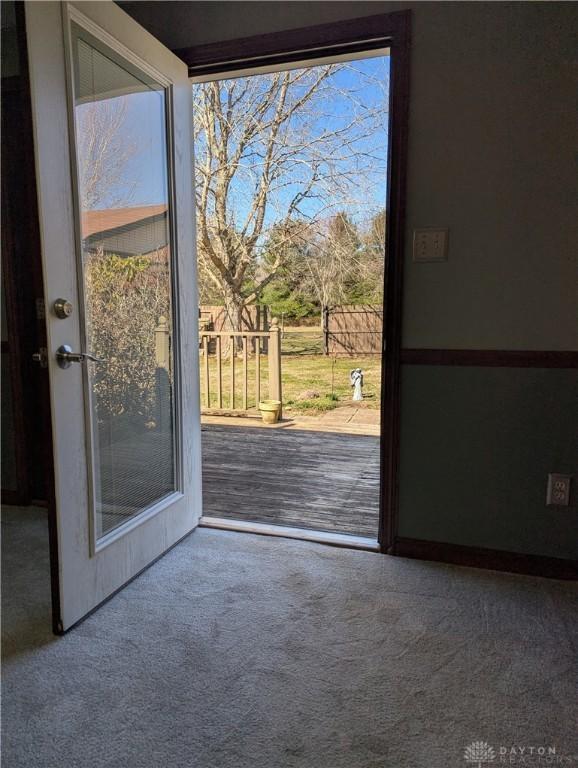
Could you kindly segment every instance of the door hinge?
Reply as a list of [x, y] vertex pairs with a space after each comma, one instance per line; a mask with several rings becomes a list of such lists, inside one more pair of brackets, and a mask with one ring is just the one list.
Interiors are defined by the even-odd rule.
[[32, 358], [35, 362], [39, 363], [41, 368], [48, 368], [48, 355], [47, 348], [41, 346], [38, 351], [32, 354]]

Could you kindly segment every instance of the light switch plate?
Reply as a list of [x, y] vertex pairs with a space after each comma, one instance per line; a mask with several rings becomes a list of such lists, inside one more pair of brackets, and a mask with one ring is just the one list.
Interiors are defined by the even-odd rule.
[[423, 228], [414, 230], [413, 239], [413, 262], [440, 262], [447, 261], [448, 243], [449, 230], [446, 228]]

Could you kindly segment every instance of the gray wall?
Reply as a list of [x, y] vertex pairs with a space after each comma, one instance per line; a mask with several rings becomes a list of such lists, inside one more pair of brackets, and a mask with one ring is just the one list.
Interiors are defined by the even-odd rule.
[[[407, 244], [415, 227], [444, 225], [450, 228], [449, 262], [440, 264], [413, 264], [408, 246], [405, 267], [403, 344], [412, 348], [547, 350], [578, 350], [577, 274], [578, 232], [578, 189], [576, 167], [576, 40], [578, 5], [567, 3], [485, 3], [278, 2], [142, 3], [122, 4], [165, 43], [174, 48], [406, 8], [413, 9], [413, 28], [408, 183]], [[402, 456], [400, 502], [400, 535], [560, 557], [578, 556], [578, 495], [574, 489], [571, 509], [553, 510], [544, 506], [547, 471], [577, 472], [576, 426], [578, 422], [575, 371], [404, 366], [402, 388]]]
[[578, 371], [557, 370], [421, 366], [405, 366], [402, 372], [402, 425], [399, 535], [408, 537], [558, 557], [575, 558], [578, 538], [578, 518], [575, 494], [573, 508], [545, 507], [547, 472], [554, 470], [565, 473], [576, 473], [576, 454]]

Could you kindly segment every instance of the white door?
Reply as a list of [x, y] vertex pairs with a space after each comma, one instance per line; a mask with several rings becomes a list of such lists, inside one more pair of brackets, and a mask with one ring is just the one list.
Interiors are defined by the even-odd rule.
[[186, 66], [112, 2], [27, 2], [26, 15], [47, 320], [55, 476], [58, 555], [57, 631], [67, 630], [195, 527], [201, 514], [198, 342], [192, 182], [192, 137], [191, 92]]

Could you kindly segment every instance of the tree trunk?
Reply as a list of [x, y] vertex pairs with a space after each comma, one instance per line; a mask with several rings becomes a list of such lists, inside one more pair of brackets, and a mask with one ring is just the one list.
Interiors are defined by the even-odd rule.
[[327, 305], [323, 305], [321, 311], [321, 331], [323, 339], [323, 353], [328, 356], [329, 352], [329, 308]]
[[[243, 325], [243, 313], [244, 305], [243, 300], [236, 296], [230, 296], [225, 298], [225, 307], [231, 330], [237, 332], [244, 330]], [[233, 350], [238, 351], [242, 349], [242, 337], [236, 337], [233, 346]]]

